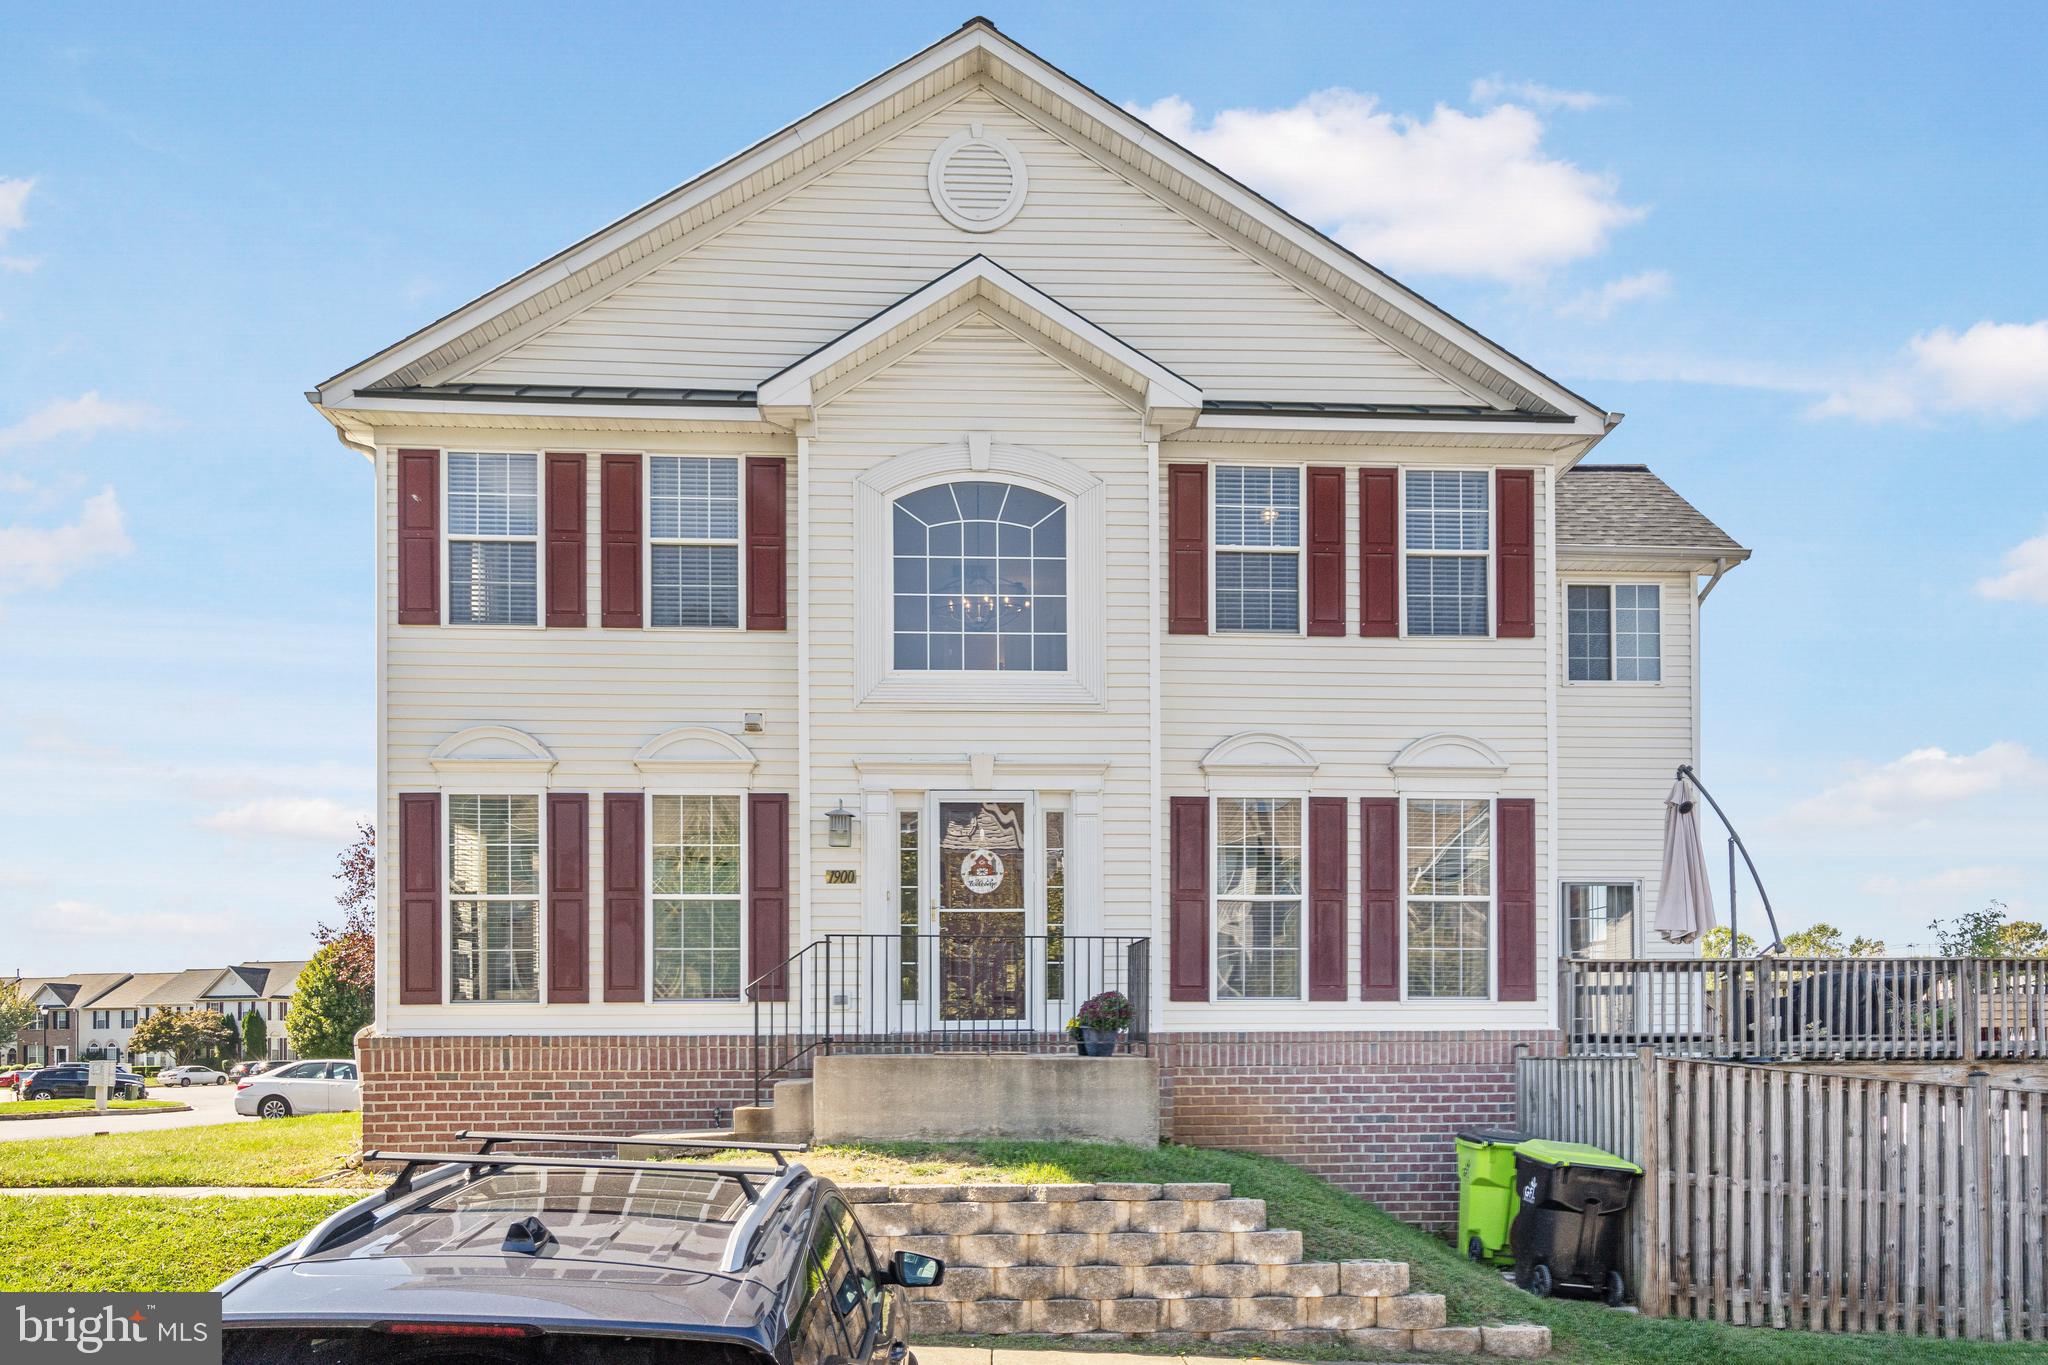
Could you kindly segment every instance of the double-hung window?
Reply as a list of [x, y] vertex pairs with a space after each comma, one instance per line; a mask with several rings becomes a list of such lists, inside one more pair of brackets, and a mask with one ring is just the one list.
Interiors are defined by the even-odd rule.
[[741, 531], [738, 459], [655, 455], [649, 459], [650, 618], [653, 626], [736, 627], [740, 624], [739, 546]]
[[449, 795], [448, 893], [450, 914], [451, 999], [456, 1002], [530, 1002], [538, 1000], [539, 956], [537, 923], [540, 891], [540, 801], [535, 795]]
[[1566, 883], [1564, 889], [1567, 953], [1571, 957], [1621, 959], [1635, 956], [1636, 886], [1632, 883]]
[[532, 625], [538, 624], [538, 458], [536, 454], [452, 452], [447, 456], [448, 622], [455, 624]]
[[1301, 627], [1302, 473], [1298, 467], [1256, 466], [1218, 466], [1215, 471], [1215, 620], [1218, 631], [1296, 633]]
[[1406, 633], [1411, 636], [1487, 637], [1491, 629], [1488, 585], [1491, 538], [1490, 478], [1485, 471], [1409, 469], [1404, 475]]
[[1303, 801], [1298, 798], [1218, 798], [1215, 803], [1216, 841], [1215, 960], [1217, 999], [1297, 999], [1301, 996], [1304, 838]]
[[738, 795], [655, 796], [652, 801], [652, 940], [653, 996], [660, 1000], [738, 1000], [742, 989], [742, 801]]
[[1568, 680], [1661, 682], [1661, 590], [1656, 584], [1573, 584], [1567, 586]]
[[1406, 810], [1406, 946], [1408, 998], [1486, 999], [1490, 996], [1489, 967], [1493, 880], [1490, 800], [1408, 799]]

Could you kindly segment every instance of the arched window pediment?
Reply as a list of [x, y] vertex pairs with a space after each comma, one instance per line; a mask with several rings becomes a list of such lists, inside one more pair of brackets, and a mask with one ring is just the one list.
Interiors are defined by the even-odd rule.
[[556, 764], [555, 756], [534, 736], [516, 728], [500, 725], [481, 725], [464, 729], [446, 739], [431, 752], [429, 760], [437, 771], [521, 773], [550, 773]]
[[1257, 775], [1305, 779], [1318, 769], [1319, 761], [1309, 751], [1291, 739], [1273, 732], [1251, 731], [1232, 735], [1213, 746], [1200, 761], [1201, 769], [1211, 778], [1224, 775]]
[[1453, 732], [1432, 732], [1416, 739], [1403, 748], [1387, 765], [1399, 776], [1499, 776], [1507, 771], [1508, 761], [1487, 743], [1469, 735]]
[[648, 741], [634, 757], [635, 766], [644, 773], [721, 774], [744, 777], [752, 774], [757, 765], [757, 758], [745, 743], [729, 733], [709, 727], [685, 726], [668, 730]]

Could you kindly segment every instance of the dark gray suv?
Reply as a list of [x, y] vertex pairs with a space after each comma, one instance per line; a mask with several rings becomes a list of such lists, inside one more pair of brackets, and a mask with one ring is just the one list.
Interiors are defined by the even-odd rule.
[[[465, 1132], [457, 1137], [481, 1143], [477, 1153], [366, 1153], [366, 1160], [401, 1164], [388, 1189], [341, 1210], [307, 1235], [222, 1284], [224, 1365], [672, 1365], [911, 1365], [900, 1286], [930, 1286], [943, 1278], [942, 1262], [906, 1251], [879, 1262], [835, 1186], [785, 1159], [800, 1146], [756, 1145], [775, 1165], [755, 1167], [516, 1153], [501, 1147], [615, 1148], [621, 1139], [571, 1134]], [[703, 1150], [727, 1143], [632, 1139], [633, 1146]]]

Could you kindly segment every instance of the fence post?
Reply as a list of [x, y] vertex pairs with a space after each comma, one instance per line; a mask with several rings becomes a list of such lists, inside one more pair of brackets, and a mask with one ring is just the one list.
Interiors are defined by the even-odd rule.
[[1513, 1045], [1513, 1071], [1516, 1103], [1515, 1130], [1524, 1135], [1528, 1134], [1528, 1111], [1529, 1107], [1524, 1063], [1529, 1059], [1531, 1049], [1528, 1043], [1518, 1042]]
[[1991, 1244], [1994, 1221], [1991, 1200], [1990, 1164], [1992, 1157], [1988, 1092], [1989, 1072], [1974, 1068], [1967, 1077], [1965, 1132], [1965, 1186], [1962, 1199], [1964, 1316], [1965, 1336], [1975, 1340], [1991, 1338], [1991, 1311], [1994, 1295]]
[[1663, 1173], [1659, 1159], [1659, 1137], [1663, 1123], [1661, 1064], [1651, 1046], [1637, 1048], [1637, 1163], [1643, 1170], [1634, 1222], [1638, 1266], [1636, 1290], [1639, 1311], [1646, 1316], [1661, 1317], [1667, 1314], [1666, 1273], [1663, 1243]]
[[1959, 1057], [1965, 1064], [1978, 1062], [1982, 1028], [1978, 960], [1974, 958], [1951, 959], [1955, 974], [1958, 1005]]

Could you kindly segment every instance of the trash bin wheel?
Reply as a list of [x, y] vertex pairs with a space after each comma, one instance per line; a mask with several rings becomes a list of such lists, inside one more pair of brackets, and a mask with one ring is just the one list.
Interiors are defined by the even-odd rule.
[[1467, 1249], [1468, 1258], [1475, 1262], [1484, 1262], [1486, 1258], [1482, 1238], [1476, 1234], [1470, 1238]]
[[1620, 1307], [1625, 1302], [1626, 1290], [1623, 1278], [1619, 1271], [1609, 1271], [1607, 1278], [1604, 1300], [1609, 1307]]
[[1525, 1271], [1517, 1271], [1517, 1282], [1520, 1287], [1539, 1298], [1546, 1298], [1551, 1296], [1555, 1287], [1552, 1272], [1547, 1263], [1539, 1262], [1531, 1266]]

